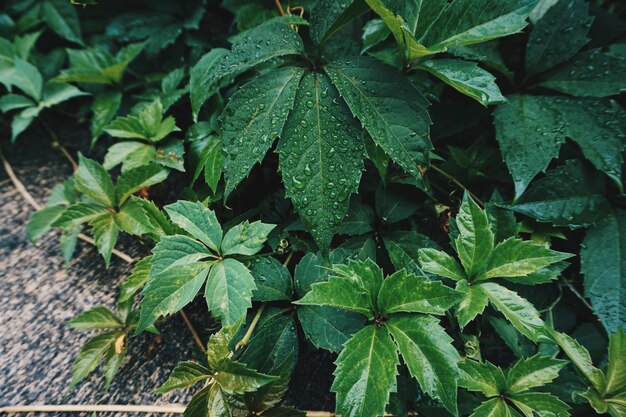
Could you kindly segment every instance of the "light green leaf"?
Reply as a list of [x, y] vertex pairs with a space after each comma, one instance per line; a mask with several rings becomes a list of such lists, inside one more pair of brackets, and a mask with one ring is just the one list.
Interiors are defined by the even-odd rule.
[[540, 73], [566, 61], [573, 56], [590, 40], [586, 37], [594, 18], [589, 16], [589, 4], [581, 0], [558, 0], [543, 16], [540, 20], [535, 23], [529, 37], [526, 47], [526, 70], [533, 74]]
[[108, 209], [99, 205], [83, 203], [80, 203], [69, 206], [66, 210], [64, 210], [59, 218], [52, 223], [52, 227], [59, 227], [65, 229], [69, 229], [90, 221], [99, 216], [105, 214], [111, 214]]
[[[155, 157], [156, 149], [151, 145], [136, 141], [124, 141], [113, 144], [109, 147], [106, 154], [102, 165], [106, 170], [110, 170], [122, 163], [122, 171], [139, 166], [145, 165]], [[142, 155], [140, 163], [135, 163], [136, 160], [133, 156], [135, 155]]]
[[614, 333], [609, 335], [608, 361], [606, 383], [602, 394], [612, 394], [624, 389], [626, 386], [626, 363], [624, 359], [626, 356], [626, 333], [622, 327]]
[[481, 285], [469, 285], [465, 279], [457, 283], [456, 290], [463, 293], [463, 297], [455, 307], [455, 315], [457, 318], [460, 327], [463, 328], [478, 315], [483, 312], [489, 301], [486, 292], [483, 290]]
[[569, 411], [570, 407], [565, 403], [555, 396], [547, 393], [537, 392], [530, 392], [528, 393], [516, 394], [510, 397], [511, 402], [517, 406], [524, 414], [526, 416], [534, 416], [534, 415], [551, 417], [570, 416]]
[[219, 384], [222, 390], [228, 393], [242, 394], [248, 392], [255, 392], [260, 388], [276, 380], [278, 377], [269, 375], [265, 375], [247, 367], [243, 364], [228, 360], [221, 362], [219, 371], [213, 376], [217, 384]]
[[144, 286], [148, 279], [150, 274], [150, 266], [152, 259], [151, 255], [143, 258], [136, 263], [131, 273], [121, 285], [120, 288], [120, 295], [117, 303], [122, 303], [129, 300]]
[[492, 74], [482, 69], [475, 63], [461, 60], [445, 59], [440, 59], [436, 60], [430, 60], [423, 63], [418, 67], [429, 72], [458, 91], [478, 101], [484, 106], [506, 102], [506, 98], [501, 93], [495, 81], [496, 79]]
[[13, 116], [11, 124], [11, 141], [14, 142], [19, 135], [30, 126], [35, 119], [39, 114], [39, 109], [35, 107], [28, 107], [21, 112]]
[[222, 230], [214, 211], [208, 209], [200, 202], [192, 202], [179, 200], [177, 202], [164, 207], [166, 211], [173, 223], [185, 230], [198, 239], [214, 251], [218, 251], [222, 238]]
[[238, 332], [244, 320], [243, 316], [240, 320], [231, 325], [224, 326], [218, 331], [212, 334], [209, 338], [207, 346], [207, 358], [209, 366], [214, 370], [218, 369], [222, 360], [229, 358], [232, 351], [231, 346], [235, 337], [238, 336]]
[[121, 327], [124, 325], [117, 316], [106, 307], [98, 306], [83, 312], [76, 317], [66, 322], [67, 325], [76, 329], [81, 330], [110, 329]]
[[47, 0], [42, 3], [42, 16], [44, 21], [49, 25], [52, 30], [64, 39], [83, 45], [80, 22], [74, 6], [69, 2], [62, 0]]
[[39, 105], [47, 108], [68, 100], [75, 97], [89, 95], [70, 84], [56, 83], [50, 82], [45, 84], [43, 91], [43, 96], [41, 104]]
[[234, 255], [236, 254], [249, 256], [258, 253], [262, 248], [270, 232], [274, 229], [275, 225], [265, 224], [260, 221], [250, 223], [246, 220], [228, 230], [221, 243], [221, 250], [223, 255]]
[[535, 342], [541, 339], [545, 339], [545, 324], [534, 306], [516, 293], [498, 284], [488, 282], [480, 284], [481, 289], [484, 291], [492, 305], [505, 316], [518, 331]]
[[192, 150], [192, 154], [191, 158], [195, 158], [194, 151], [197, 156], [197, 161], [193, 176], [193, 181], [196, 181], [203, 169], [204, 171], [204, 178], [206, 183], [214, 193], [217, 192], [218, 183], [221, 177], [224, 164], [224, 156], [222, 150], [222, 141], [220, 137], [216, 135], [209, 135], [207, 138], [195, 141], [191, 144]]
[[154, 323], [159, 317], [177, 312], [194, 299], [205, 281], [209, 271], [208, 263], [195, 262], [179, 265], [175, 268], [170, 268], [156, 275], [151, 276], [142, 292], [143, 297], [140, 303], [140, 318], [136, 332], [137, 335]]
[[113, 217], [116, 225], [120, 230], [133, 235], [139, 236], [149, 234], [154, 231], [153, 226], [140, 203], [137, 202], [138, 198], [125, 203]]
[[10, 74], [8, 82], [17, 87], [37, 102], [41, 101], [43, 90], [43, 79], [38, 69], [33, 65], [26, 61], [19, 58], [15, 58], [13, 71]]
[[582, 243], [580, 252], [581, 262], [581, 270], [584, 276], [585, 296], [589, 298], [596, 313], [609, 333], [614, 333], [621, 327], [626, 327], [626, 210], [615, 209], [607, 216], [589, 229]]
[[[114, 91], [106, 90], [94, 95], [94, 100], [91, 107], [92, 113], [91, 127], [92, 145], [102, 133], [104, 129], [113, 119], [117, 113], [121, 105], [122, 93], [119, 91]], [[106, 159], [104, 164], [106, 167]]]
[[291, 199], [307, 229], [312, 235], [321, 249], [327, 252], [335, 230], [342, 222], [347, 212], [350, 194], [357, 191], [363, 164], [364, 147], [359, 127], [327, 77], [322, 73], [308, 72], [303, 77], [296, 95], [295, 106], [288, 118], [277, 149], [280, 158], [279, 165], [286, 191], [286, 196]]
[[515, 417], [515, 414], [511, 414], [511, 409], [509, 408], [504, 400], [497, 398], [493, 398], [484, 402], [478, 406], [470, 416], [471, 417]]
[[550, 334], [559, 345], [563, 351], [582, 375], [584, 375], [596, 390], [602, 390], [606, 385], [605, 377], [602, 371], [595, 367], [594, 367], [589, 353], [578, 341], [567, 335], [550, 329]]
[[438, 245], [426, 236], [414, 231], [396, 231], [384, 235], [383, 240], [390, 258], [396, 270], [405, 269], [410, 273], [418, 275], [424, 275], [423, 267], [421, 266], [421, 262], [418, 262], [419, 252], [422, 248], [439, 248]]
[[180, 362], [174, 369], [165, 383], [156, 390], [154, 391], [159, 394], [163, 394], [176, 389], [180, 389], [190, 387], [196, 383], [207, 379], [212, 376], [211, 370], [195, 362]]
[[494, 278], [527, 276], [553, 264], [568, 258], [573, 255], [554, 251], [540, 244], [536, 244], [529, 241], [524, 241], [515, 237], [511, 237], [496, 245], [487, 262], [483, 270], [479, 273], [475, 279], [476, 281]]
[[272, 71], [255, 78], [240, 88], [230, 99], [222, 115], [222, 139], [226, 156], [224, 165], [226, 196], [230, 194], [243, 178], [247, 177], [255, 164], [261, 162], [277, 136], [280, 136], [290, 110], [293, 106], [297, 88], [304, 72], [300, 67], [287, 67]]
[[49, 231], [54, 223], [59, 219], [66, 209], [65, 206], [57, 206], [45, 207], [33, 213], [32, 213], [26, 226], [26, 236], [31, 242], [35, 242], [40, 237]]
[[224, 325], [228, 325], [233, 323], [243, 316], [251, 305], [251, 300], [253, 292], [256, 288], [254, 278], [246, 267], [239, 261], [232, 259], [226, 259], [214, 265], [210, 271], [205, 289], [205, 298], [209, 309], [214, 317], [219, 318]]
[[119, 230], [116, 224], [112, 213], [107, 213], [94, 218], [88, 222], [91, 227], [92, 225], [92, 232], [94, 236], [95, 243], [98, 251], [103, 257], [107, 266], [109, 265], [111, 254], [114, 248], [119, 232]]
[[507, 374], [507, 393], [511, 394], [515, 394], [548, 384], [558, 377], [559, 371], [569, 362], [537, 354], [531, 357], [518, 360], [509, 370]]
[[376, 144], [382, 148], [386, 154], [406, 171], [417, 177], [421, 176], [418, 166], [425, 168], [429, 164], [428, 153], [432, 147], [429, 137], [430, 116], [427, 111], [428, 103], [414, 86], [401, 74], [391, 67], [372, 58], [364, 57], [357, 57], [353, 59], [333, 62], [326, 66], [326, 70], [341, 95], [346, 101], [352, 112], [361, 122]]
[[452, 279], [456, 281], [466, 280], [466, 274], [459, 264], [453, 257], [442, 251], [430, 248], [423, 248], [418, 251], [420, 264], [421, 264], [424, 271], [440, 276]]
[[394, 388], [399, 362], [397, 349], [386, 328], [370, 325], [358, 332], [345, 344], [344, 348], [336, 361], [337, 367], [334, 372], [335, 378], [331, 390], [336, 393], [337, 404], [336, 409], [337, 414], [347, 417], [376, 417], [384, 414], [386, 405], [389, 400], [389, 394]]
[[151, 275], [157, 275], [169, 268], [195, 262], [208, 257], [211, 253], [206, 246], [196, 240], [184, 235], [175, 235], [162, 237], [152, 251], [153, 255], [151, 263]]
[[458, 302], [462, 294], [450, 288], [445, 286], [439, 281], [431, 281], [424, 277], [419, 277], [413, 274], [409, 274], [404, 270], [400, 270], [384, 280], [378, 296], [378, 311], [385, 315], [402, 312], [413, 313], [438, 314], [439, 315], [443, 314], [455, 304]]
[[119, 177], [115, 188], [115, 192], [117, 199], [117, 205], [120, 206], [125, 203], [130, 196], [143, 188], [148, 187], [161, 182], [167, 178], [169, 171], [156, 164], [151, 164], [124, 171]]
[[330, 275], [346, 278], [357, 282], [359, 286], [370, 294], [371, 306], [375, 311], [377, 304], [377, 297], [383, 284], [383, 271], [371, 258], [364, 261], [350, 259], [347, 264], [334, 265]]
[[79, 152], [79, 166], [74, 175], [76, 189], [80, 192], [86, 195], [107, 207], [114, 207], [116, 202], [113, 184], [109, 175], [105, 169], [97, 162], [85, 157]]
[[21, 109], [29, 107], [34, 107], [38, 105], [31, 99], [25, 96], [18, 94], [4, 94], [0, 99], [0, 111], [6, 113], [13, 110]]
[[294, 303], [300, 305], [308, 305], [327, 306], [355, 312], [364, 315], [369, 318], [374, 317], [370, 294], [358, 281], [344, 276], [330, 276], [328, 281], [320, 282], [313, 284], [310, 291], [305, 294], [302, 298]]
[[86, 344], [82, 348], [73, 364], [72, 373], [72, 377], [69, 388], [70, 390], [97, 368], [101, 359], [114, 345], [119, 336], [125, 334], [121, 331], [113, 331], [100, 334], [88, 340]]
[[466, 359], [458, 365], [461, 371], [460, 378], [458, 382], [459, 386], [475, 392], [480, 392], [488, 397], [498, 397], [507, 387], [505, 375], [500, 368], [487, 361], [481, 363], [470, 359]]
[[398, 347], [404, 361], [407, 365], [412, 376], [416, 378], [420, 384], [421, 388], [433, 398], [441, 401], [445, 408], [454, 415], [458, 415], [457, 402], [457, 383], [459, 372], [457, 364], [460, 358], [456, 350], [451, 344], [452, 340], [434, 317], [428, 316], [405, 316], [393, 316], [385, 325], [393, 337]]
[[456, 250], [467, 275], [471, 277], [478, 273], [487, 260], [494, 246], [494, 237], [489, 225], [486, 211], [479, 207], [472, 197], [465, 193], [463, 199], [459, 212], [456, 218], [456, 224], [459, 230], [459, 234], [455, 241]]
[[542, 86], [571, 95], [576, 96], [605, 97], [618, 94], [626, 90], [626, 60], [606, 53], [602, 53], [600, 49], [592, 49], [580, 53], [567, 63], [549, 73], [541, 84]]

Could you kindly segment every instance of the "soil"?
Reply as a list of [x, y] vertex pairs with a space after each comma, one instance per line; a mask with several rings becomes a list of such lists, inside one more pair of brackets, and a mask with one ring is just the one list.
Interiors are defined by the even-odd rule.
[[[130, 339], [126, 358], [122, 368], [107, 392], [99, 372], [92, 374], [71, 392], [67, 392], [73, 360], [90, 334], [69, 328], [64, 322], [92, 306], [103, 305], [113, 308], [120, 284], [133, 267], [113, 255], [108, 270], [93, 246], [79, 241], [74, 258], [69, 265], [65, 265], [59, 249], [58, 233], [52, 232], [44, 236], [34, 245], [25, 238], [25, 225], [32, 210], [15, 188], [5, 172], [0, 170], [0, 318], [0, 406], [28, 404], [160, 404], [185, 403], [190, 397], [191, 391], [178, 391], [165, 395], [157, 395], [153, 391], [165, 381], [177, 362], [192, 358], [193, 339], [180, 316], [176, 315], [159, 325], [160, 336], [147, 333]], [[34, 129], [19, 137], [17, 143], [11, 145], [4, 134], [2, 150], [17, 175], [37, 201], [44, 204], [51, 189], [71, 174], [71, 167], [58, 150], [51, 149], [50, 139], [43, 130]], [[334, 408], [334, 397], [330, 392], [334, 357], [326, 352], [304, 348], [286, 402], [302, 409], [329, 410]], [[89, 150], [88, 127], [69, 122], [57, 124], [60, 137], [72, 154], [79, 150], [92, 157], [102, 157], [105, 146]], [[208, 339], [210, 320], [203, 302], [195, 302], [185, 310], [204, 341]], [[135, 239], [122, 236], [116, 247], [134, 257], [144, 256], [150, 250]], [[98, 416], [124, 416], [124, 413], [99, 413]]]

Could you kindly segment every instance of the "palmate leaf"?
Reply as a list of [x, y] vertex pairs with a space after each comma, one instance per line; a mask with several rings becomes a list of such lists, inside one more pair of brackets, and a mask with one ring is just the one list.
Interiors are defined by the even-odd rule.
[[500, 368], [487, 361], [479, 362], [467, 359], [458, 365], [461, 371], [460, 378], [458, 382], [459, 386], [463, 387], [471, 391], [480, 392], [488, 397], [495, 397], [500, 395], [507, 387], [506, 378], [504, 374]]
[[289, 112], [293, 106], [297, 88], [301, 78], [304, 73], [303, 69], [295, 67], [287, 67], [272, 71], [255, 78], [240, 88], [230, 99], [222, 115], [222, 140], [226, 157], [224, 163], [225, 187], [225, 193], [227, 197], [241, 180], [247, 176], [254, 165], [262, 160], [276, 138], [281, 134]]
[[421, 264], [424, 271], [444, 277], [459, 281], [466, 279], [465, 271], [453, 257], [442, 251], [430, 248], [423, 248], [418, 251], [420, 264]]
[[154, 392], [161, 394], [166, 393], [172, 390], [184, 388], [191, 386], [200, 381], [210, 378], [212, 374], [211, 370], [195, 362], [180, 362], [174, 369], [165, 383]]
[[328, 306], [362, 314], [369, 318], [374, 317], [374, 311], [371, 302], [370, 293], [359, 283], [355, 280], [345, 277], [332, 277], [327, 281], [313, 284], [310, 291], [303, 297], [294, 304], [307, 305]]
[[459, 374], [457, 364], [460, 358], [456, 350], [451, 344], [452, 340], [434, 317], [426, 316], [414, 316], [402, 315], [393, 317], [385, 323], [385, 327], [389, 330], [396, 343], [404, 361], [407, 365], [412, 376], [416, 378], [423, 390], [432, 397], [441, 401], [447, 410], [454, 415], [458, 415], [457, 404], [457, 381]]
[[228, 325], [233, 323], [244, 315], [247, 310], [251, 305], [252, 294], [256, 287], [253, 276], [245, 265], [238, 261], [233, 259], [227, 258], [213, 266], [210, 271], [205, 289], [205, 297], [207, 305], [213, 316], [220, 319], [223, 324]]
[[537, 355], [527, 358], [523, 358], [516, 362], [509, 370], [507, 374], [507, 393], [511, 394], [515, 394], [548, 384], [558, 377], [559, 371], [569, 362], [537, 354]]
[[177, 202], [164, 207], [172, 222], [191, 234], [214, 251], [218, 251], [222, 240], [222, 230], [214, 211], [208, 209], [201, 202], [177, 201]]
[[72, 375], [72, 379], [70, 383], [70, 390], [74, 387], [88, 375], [97, 368], [101, 360], [109, 350], [113, 348], [119, 337], [125, 334], [123, 331], [112, 331], [97, 335], [89, 340], [82, 348], [73, 364]]
[[358, 332], [345, 344], [344, 348], [336, 361], [337, 367], [334, 372], [335, 378], [331, 390], [336, 393], [337, 404], [336, 409], [337, 414], [346, 417], [375, 417], [383, 415], [385, 411], [385, 405], [388, 401], [395, 382], [399, 360], [397, 349], [390, 335], [385, 327], [370, 325]]
[[320, 348], [339, 353], [343, 346], [350, 338], [354, 334], [364, 327], [365, 320], [361, 315], [331, 307], [317, 306], [307, 306], [299, 307], [297, 311], [299, 321], [303, 331], [308, 339], [316, 348]]
[[588, 230], [581, 247], [581, 270], [584, 276], [585, 296], [589, 298], [596, 313], [609, 333], [615, 332], [621, 327], [626, 329], [626, 296], [624, 292], [626, 288], [626, 211], [616, 209], [602, 220]]
[[456, 218], [456, 224], [459, 231], [459, 235], [455, 240], [457, 253], [466, 272], [469, 277], [473, 277], [481, 268], [487, 260], [493, 249], [494, 241], [494, 236], [489, 226], [486, 211], [481, 209], [473, 199], [465, 192], [459, 212]]
[[270, 232], [274, 229], [275, 225], [265, 224], [260, 221], [251, 222], [245, 221], [228, 230], [221, 243], [221, 249], [222, 255], [236, 255], [234, 254], [249, 256], [256, 254], [261, 250]]
[[79, 152], [79, 166], [74, 175], [76, 188], [80, 192], [88, 196], [94, 200], [102, 204], [106, 207], [114, 207], [116, 202], [115, 194], [113, 184], [109, 175], [105, 169], [100, 164], [95, 161], [85, 157]]
[[475, 63], [463, 60], [443, 59], [425, 61], [419, 68], [424, 69], [455, 89], [460, 92], [478, 101], [484, 106], [506, 102], [506, 98], [501, 93], [495, 81], [496, 79], [492, 74], [482, 69]]
[[310, 72], [303, 75], [295, 100], [294, 108], [288, 118], [277, 149], [280, 156], [279, 165], [286, 191], [286, 196], [290, 198], [304, 223], [322, 250], [327, 251], [335, 230], [341, 223], [347, 212], [350, 194], [357, 191], [363, 164], [364, 148], [362, 136], [358, 125], [352, 117], [327, 76], [321, 73]]
[[428, 163], [428, 153], [432, 147], [428, 134], [431, 121], [427, 111], [428, 103], [414, 86], [401, 74], [391, 67], [375, 59], [366, 57], [356, 57], [348, 60], [336, 61], [326, 66], [326, 71], [353, 113], [361, 122], [376, 144], [382, 148], [388, 156], [406, 171], [415, 176], [421, 176], [418, 166], [426, 167]]
[[95, 243], [99, 253], [103, 256], [103, 257], [108, 268], [112, 251], [115, 245], [119, 233], [119, 229], [116, 224], [115, 219], [113, 214], [110, 213], [101, 215], [90, 220], [89, 225], [92, 226], [92, 232], [94, 236]]
[[569, 416], [569, 406], [557, 397], [547, 393], [537, 392], [528, 392], [526, 393], [511, 395], [510, 400], [525, 416], [532, 416], [536, 415], [543, 416]]
[[157, 275], [169, 268], [194, 262], [207, 258], [211, 254], [207, 247], [196, 240], [184, 235], [175, 235], [171, 236], [164, 236], [152, 250], [153, 256], [151, 262], [151, 270], [150, 275], [153, 276]]
[[478, 315], [482, 313], [490, 301], [481, 285], [469, 285], [465, 279], [457, 283], [456, 290], [464, 294], [462, 298], [455, 307], [455, 315], [461, 328], [463, 328]]

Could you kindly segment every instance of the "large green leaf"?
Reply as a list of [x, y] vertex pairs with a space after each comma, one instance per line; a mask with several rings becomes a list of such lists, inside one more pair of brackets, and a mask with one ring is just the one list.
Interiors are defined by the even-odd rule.
[[222, 139], [224, 151], [226, 157], [224, 161], [225, 193], [227, 197], [243, 178], [248, 176], [253, 166], [262, 160], [276, 138], [281, 134], [289, 112], [293, 106], [298, 86], [304, 72], [302, 68], [294, 67], [287, 67], [272, 71], [255, 78], [240, 88], [230, 99], [222, 115]]
[[115, 222], [114, 214], [109, 213], [93, 218], [89, 223], [92, 227], [92, 232], [94, 236], [95, 243], [98, 251], [103, 257], [107, 266], [109, 265], [111, 254], [117, 240], [119, 230]]
[[[610, 207], [604, 193], [604, 183], [597, 173], [590, 170], [579, 160], [569, 160], [563, 165], [547, 172], [546, 176], [538, 181], [513, 204], [506, 207], [514, 211], [534, 218], [543, 222], [549, 222], [557, 226], [579, 227], [589, 225], [609, 215]], [[576, 187], [571, 186], [576, 183]]]
[[315, 347], [325, 349], [334, 352], [340, 352], [343, 346], [350, 338], [355, 333], [363, 327], [365, 320], [361, 315], [331, 307], [317, 306], [303, 306], [298, 308], [298, 318], [306, 336]]
[[456, 223], [459, 233], [455, 241], [456, 250], [467, 275], [472, 278], [480, 270], [487, 260], [494, 246], [494, 237], [489, 225], [487, 215], [485, 210], [481, 209], [469, 194], [465, 193], [459, 212], [456, 218]]
[[378, 296], [378, 310], [383, 314], [387, 315], [395, 313], [405, 312], [409, 313], [413, 312], [431, 314], [443, 314], [460, 300], [461, 294], [454, 290], [445, 286], [439, 281], [433, 281], [429, 280], [425, 277], [419, 277], [413, 274], [409, 274], [404, 270], [400, 270], [384, 280]]
[[490, 73], [482, 69], [475, 63], [463, 60], [447, 59], [438, 59], [424, 62], [419, 68], [426, 70], [438, 78], [458, 91], [478, 101], [485, 106], [492, 104], [507, 102], [495, 82], [496, 78]]
[[581, 345], [577, 340], [568, 335], [551, 330], [550, 333], [551, 335], [581, 374], [585, 376], [595, 389], [600, 391], [606, 384], [603, 372], [594, 366], [590, 355], [586, 348]]
[[191, 84], [190, 89], [192, 97], [192, 110], [195, 119], [202, 105], [210, 96], [216, 92], [224, 78], [233, 78], [238, 75], [256, 65], [277, 57], [288, 55], [298, 55], [304, 53], [304, 48], [301, 38], [288, 24], [291, 20], [277, 18], [273, 19], [239, 35], [234, 42], [231, 49], [228, 53], [221, 53], [217, 56], [211, 56], [210, 60], [202, 65], [199, 75], [193, 78], [199, 81]]
[[97, 368], [100, 361], [109, 350], [114, 346], [116, 341], [120, 336], [124, 335], [124, 331], [113, 331], [100, 334], [88, 340], [82, 348], [73, 364], [72, 373], [72, 378], [70, 384], [70, 390], [81, 381], [90, 373]]
[[42, 3], [42, 19], [48, 24], [52, 30], [60, 36], [70, 41], [83, 45], [82, 36], [79, 18], [74, 5], [62, 0], [47, 0]]
[[335, 378], [331, 390], [336, 393], [337, 404], [336, 409], [337, 414], [346, 417], [375, 417], [382, 416], [385, 412], [385, 407], [395, 383], [399, 361], [397, 349], [390, 335], [385, 327], [370, 325], [358, 332], [345, 344], [344, 348], [336, 361], [337, 367], [334, 372]]
[[97, 162], [85, 157], [79, 152], [79, 166], [74, 175], [76, 188], [79, 191], [107, 207], [114, 207], [116, 203], [114, 188], [110, 177], [106, 170]]
[[368, 8], [364, 0], [316, 0], [314, 7], [315, 12], [311, 14], [311, 22], [310, 31], [311, 37], [318, 45], [322, 45], [327, 38], [328, 38], [351, 20], [366, 12]]
[[524, 414], [526, 416], [536, 415], [543, 416], [568, 416], [570, 407], [557, 397], [548, 393], [538, 392], [527, 392], [519, 394], [516, 394], [510, 397], [511, 402], [517, 406]]
[[157, 275], [169, 268], [183, 265], [189, 263], [196, 262], [209, 256], [210, 252], [206, 246], [196, 240], [184, 235], [175, 235], [171, 236], [163, 236], [152, 250], [153, 256], [151, 260], [151, 276]]
[[512, 410], [503, 399], [497, 398], [492, 398], [480, 404], [473, 412], [470, 417], [515, 417], [519, 415]]
[[278, 377], [263, 374], [249, 368], [244, 364], [228, 360], [221, 362], [219, 370], [213, 377], [216, 382], [220, 385], [221, 389], [228, 393], [241, 394], [248, 392], [253, 392], [273, 381]]
[[441, 401], [446, 409], [454, 415], [458, 415], [457, 404], [457, 380], [459, 376], [458, 363], [460, 358], [456, 350], [451, 344], [452, 338], [448, 336], [438, 320], [431, 316], [404, 315], [393, 317], [384, 324], [394, 338], [404, 361], [407, 365], [412, 376], [418, 380], [422, 389], [432, 397]]
[[444, 51], [449, 48], [457, 46], [482, 42], [519, 32], [527, 25], [526, 18], [537, 3], [537, 0], [453, 0], [432, 23], [424, 35], [420, 38], [420, 42], [433, 51]]
[[333, 307], [362, 314], [369, 318], [373, 317], [374, 313], [369, 292], [355, 280], [345, 277], [340, 277], [332, 276], [328, 281], [320, 282], [313, 284], [310, 291], [303, 297], [294, 303], [301, 305], [312, 305]]
[[159, 317], [174, 313], [178, 311], [193, 300], [199, 291], [206, 278], [209, 271], [207, 263], [203, 263], [196, 262], [177, 266], [176, 268], [170, 268], [150, 278], [142, 292], [143, 297], [140, 303], [141, 308], [140, 313], [140, 318], [136, 332], [139, 333], [155, 322]]
[[488, 282], [480, 284], [480, 286], [487, 296], [491, 304], [506, 317], [515, 328], [530, 339], [534, 341], [546, 338], [543, 336], [545, 332], [545, 324], [534, 306], [516, 293], [498, 284]]
[[614, 333], [621, 327], [626, 329], [626, 211], [616, 209], [587, 231], [580, 253], [581, 261], [581, 270], [584, 275], [585, 294], [590, 300], [594, 308], [594, 312], [598, 315], [609, 333]]
[[465, 271], [453, 257], [442, 251], [430, 248], [424, 248], [419, 250], [419, 260], [424, 271], [440, 276], [452, 279], [456, 281], [466, 280]]
[[275, 225], [266, 224], [259, 221], [251, 222], [245, 221], [228, 230], [222, 241], [221, 250], [223, 255], [234, 255], [236, 254], [250, 256], [259, 252], [262, 248], [270, 232], [274, 229]]
[[428, 134], [431, 121], [427, 111], [428, 103], [414, 86], [401, 74], [391, 67], [372, 58], [364, 57], [356, 57], [348, 60], [336, 61], [327, 65], [326, 70], [352, 112], [361, 122], [372, 138], [392, 159], [406, 171], [415, 176], [420, 176], [419, 166], [424, 168], [429, 164], [428, 153], [432, 147]]
[[507, 393], [512, 394], [520, 393], [528, 390], [548, 384], [558, 377], [559, 371], [569, 362], [562, 360], [555, 359], [547, 356], [536, 355], [528, 358], [523, 358], [516, 362], [509, 370], [507, 374]]
[[483, 289], [481, 285], [469, 285], [465, 279], [457, 283], [456, 290], [464, 294], [462, 298], [455, 307], [455, 315], [461, 328], [463, 328], [478, 315], [482, 313], [488, 304], [489, 300], [486, 293]]
[[475, 280], [482, 280], [500, 277], [517, 277], [526, 276], [536, 272], [545, 267], [571, 257], [573, 255], [554, 251], [542, 245], [512, 237], [498, 244], [494, 249], [489, 258], [484, 268], [477, 276]]
[[294, 108], [288, 118], [278, 146], [278, 152], [280, 156], [279, 166], [285, 186], [286, 194], [292, 201], [302, 220], [322, 250], [328, 250], [335, 230], [341, 223], [347, 212], [350, 194], [357, 191], [360, 179], [364, 153], [364, 147], [360, 129], [328, 78], [323, 74], [315, 72], [307, 72], [303, 77], [296, 96]]
[[191, 69], [190, 74], [189, 93], [192, 110], [195, 119], [205, 101], [209, 99], [216, 91], [205, 88], [208, 83], [207, 79], [209, 75], [217, 72], [219, 65], [222, 61], [231, 51], [223, 48], [213, 48], [199, 59]]
[[218, 251], [222, 240], [222, 230], [214, 211], [208, 209], [201, 202], [177, 201], [177, 202], [164, 207], [172, 222], [188, 232], [214, 251]]
[[558, 0], [532, 28], [526, 48], [526, 69], [531, 73], [538, 73], [550, 69], [574, 56], [589, 40], [587, 35], [593, 20], [589, 15], [589, 4], [581, 0]]
[[252, 294], [256, 287], [253, 277], [245, 265], [238, 261], [233, 259], [227, 258], [213, 266], [210, 271], [205, 289], [205, 296], [208, 307], [214, 317], [219, 318], [224, 325], [232, 324], [244, 315], [251, 304]]
[[487, 361], [481, 363], [470, 359], [466, 359], [458, 365], [461, 371], [459, 382], [459, 386], [463, 387], [471, 391], [480, 392], [488, 397], [495, 397], [500, 395], [506, 388], [506, 377], [500, 368]]
[[626, 90], [626, 60], [622, 58], [603, 53], [600, 49], [593, 49], [582, 52], [576, 56], [572, 60], [549, 73], [541, 83], [542, 86], [568, 94], [578, 96], [604, 97], [618, 94]]

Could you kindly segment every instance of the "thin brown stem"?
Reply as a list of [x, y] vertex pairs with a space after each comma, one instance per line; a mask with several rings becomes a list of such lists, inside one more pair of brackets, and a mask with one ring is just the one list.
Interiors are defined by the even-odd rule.
[[275, 3], [280, 15], [283, 16], [285, 15], [285, 13], [280, 1], [281, 0], [274, 0]]
[[188, 317], [182, 308], [179, 313], [183, 319], [195, 342], [202, 352], [206, 353], [206, 349], [199, 336]]
[[60, 141], [58, 137], [54, 131], [51, 127], [46, 121], [45, 119], [41, 119], [42, 124], [50, 135], [52, 139], [52, 148], [59, 149], [64, 156], [70, 163], [72, 166], [74, 171], [77, 170], [78, 166], [76, 162], [67, 149]]
[[445, 177], [451, 181], [459, 187], [464, 190], [483, 208], [485, 206], [484, 202], [464, 185], [454, 177], [435, 165], [431, 165], [430, 168], [431, 168]]
[[287, 257], [283, 264], [286, 268], [288, 266], [290, 262], [293, 257], [294, 253], [294, 251], [292, 250]]
[[242, 347], [247, 345], [256, 327], [265, 308], [266, 304], [262, 304], [260, 308], [257, 310], [256, 314], [247, 331], [243, 338], [237, 343], [235, 347], [235, 351]]
[[578, 291], [571, 282], [565, 282], [566, 287], [586, 306], [589, 310], [593, 312], [594, 310], [593, 308], [580, 292], [578, 292]]

